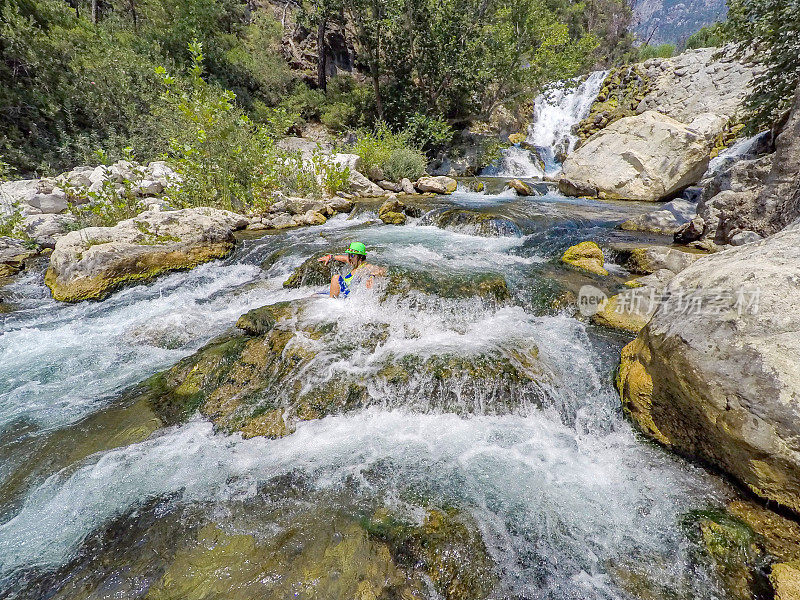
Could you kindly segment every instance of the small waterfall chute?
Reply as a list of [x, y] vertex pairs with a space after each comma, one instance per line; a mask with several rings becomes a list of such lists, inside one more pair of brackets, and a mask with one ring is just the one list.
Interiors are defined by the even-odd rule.
[[569, 154], [575, 147], [579, 138], [572, 132], [573, 127], [587, 116], [607, 76], [608, 71], [597, 71], [592, 73], [584, 80], [576, 79], [556, 82], [537, 97], [534, 102], [533, 121], [529, 127], [524, 146], [516, 145], [506, 149], [497, 164], [484, 170], [483, 174], [488, 175], [512, 177], [540, 178], [557, 173], [560, 169], [559, 156]]

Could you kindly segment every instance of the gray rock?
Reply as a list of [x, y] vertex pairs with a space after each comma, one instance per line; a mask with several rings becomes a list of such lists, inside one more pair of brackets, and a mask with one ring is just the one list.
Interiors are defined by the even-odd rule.
[[403, 191], [403, 189], [400, 183], [396, 183], [384, 180], [378, 180], [377, 182], [378, 186], [385, 190], [390, 191], [396, 193]]
[[[740, 113], [743, 101], [757, 68], [731, 59], [729, 47], [723, 57], [718, 57], [719, 49], [714, 48], [687, 51], [673, 58], [665, 59], [657, 66], [648, 67], [649, 60], [643, 64], [651, 78], [650, 90], [637, 109], [639, 113], [654, 110], [685, 123], [691, 123], [696, 119], [702, 119], [703, 127], [698, 120], [697, 126], [702, 128], [704, 135], [714, 135], [721, 132], [727, 121]], [[720, 77], [718, 70], [722, 62], [726, 61], [725, 77]], [[715, 125], [709, 114], [719, 117]]]
[[353, 202], [347, 199], [338, 196], [334, 196], [331, 200], [328, 201], [326, 205], [331, 208], [335, 212], [348, 213], [352, 211], [353, 207]]
[[741, 231], [731, 236], [730, 240], [730, 244], [734, 246], [741, 246], [747, 244], [756, 242], [761, 240], [764, 238], [759, 234], [752, 231]]
[[50, 193], [44, 194], [38, 193], [28, 200], [28, 204], [40, 210], [44, 214], [57, 214], [65, 212], [68, 208], [68, 204], [66, 194], [61, 190], [57, 188]]
[[270, 228], [277, 229], [285, 229], [297, 226], [296, 225], [292, 216], [289, 213], [283, 212], [282, 213], [278, 213], [271, 217], [268, 224]]
[[23, 218], [22, 226], [23, 231], [37, 244], [46, 248], [55, 248], [56, 240], [66, 234], [69, 226], [74, 225], [75, 221], [74, 217], [68, 214], [61, 215], [53, 214], [44, 214], [40, 215], [31, 215]]
[[423, 176], [416, 182], [415, 186], [418, 191], [423, 193], [450, 194], [457, 190], [457, 184], [456, 180], [446, 176]]
[[[797, 310], [797, 299], [800, 295], [800, 222], [766, 239], [704, 257], [677, 275], [666, 288], [671, 300], [661, 305], [636, 340], [624, 349], [617, 381], [626, 411], [646, 434], [679, 452], [717, 466], [763, 498], [800, 512], [800, 366], [800, 314]], [[701, 300], [688, 302], [688, 293]]]
[[639, 215], [628, 220], [621, 224], [622, 229], [630, 231], [639, 231], [667, 235], [673, 235], [685, 224], [691, 220], [695, 215], [696, 206], [685, 200], [677, 199], [670, 202], [663, 204], [659, 210]]
[[569, 156], [563, 166], [564, 178], [578, 186], [596, 188], [601, 197], [636, 200], [655, 201], [669, 196], [698, 181], [706, 170], [709, 159], [709, 149], [705, 138], [676, 120], [651, 110], [637, 116], [620, 119], [595, 134]]
[[402, 191], [406, 193], [412, 195], [417, 193], [412, 182], [408, 178], [404, 178], [400, 180], [400, 184]]
[[324, 142], [320, 142], [310, 139], [298, 137], [288, 137], [282, 139], [277, 142], [278, 147], [289, 152], [299, 152], [304, 160], [310, 160], [315, 152], [320, 151], [325, 154], [330, 154], [332, 150], [331, 144]]

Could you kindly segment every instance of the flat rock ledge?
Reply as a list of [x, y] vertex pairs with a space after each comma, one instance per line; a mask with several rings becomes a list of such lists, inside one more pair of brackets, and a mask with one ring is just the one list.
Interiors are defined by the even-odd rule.
[[93, 227], [71, 232], [58, 239], [45, 276], [45, 282], [50, 289], [54, 299], [66, 302], [76, 302], [84, 300], [101, 300], [120, 287], [151, 279], [165, 272], [190, 269], [202, 263], [228, 256], [235, 246], [234, 231], [246, 227], [249, 221], [246, 217], [227, 211], [204, 207], [165, 212], [149, 211], [111, 227]]

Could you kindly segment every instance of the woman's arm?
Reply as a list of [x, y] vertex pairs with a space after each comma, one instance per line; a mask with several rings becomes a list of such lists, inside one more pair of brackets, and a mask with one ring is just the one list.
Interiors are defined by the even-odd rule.
[[344, 263], [349, 263], [349, 258], [345, 255], [333, 255], [329, 254], [318, 259], [318, 261], [322, 263], [327, 266], [331, 260], [333, 260]]

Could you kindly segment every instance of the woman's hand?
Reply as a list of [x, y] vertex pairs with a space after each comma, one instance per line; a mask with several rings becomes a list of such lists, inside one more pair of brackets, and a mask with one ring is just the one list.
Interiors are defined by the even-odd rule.
[[318, 261], [322, 263], [326, 266], [327, 266], [332, 258], [332, 254], [331, 256], [330, 254], [325, 256], [318, 259]]

